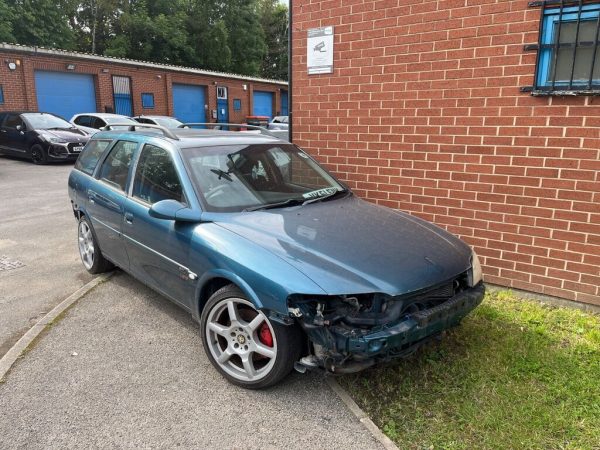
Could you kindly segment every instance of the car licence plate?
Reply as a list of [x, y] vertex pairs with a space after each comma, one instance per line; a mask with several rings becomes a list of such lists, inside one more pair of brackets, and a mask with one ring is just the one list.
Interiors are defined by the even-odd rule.
[[84, 147], [82, 146], [76, 146], [78, 147], [73, 147], [73, 152], [80, 152], [82, 151]]

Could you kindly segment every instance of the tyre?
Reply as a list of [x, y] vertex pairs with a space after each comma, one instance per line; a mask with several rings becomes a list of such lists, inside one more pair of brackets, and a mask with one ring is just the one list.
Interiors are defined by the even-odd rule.
[[300, 357], [302, 346], [302, 335], [297, 325], [291, 326], [282, 325], [269, 320], [265, 314], [257, 309], [235, 285], [229, 285], [220, 289], [211, 296], [203, 310], [201, 318], [201, 330], [204, 349], [214, 367], [231, 383], [249, 389], [260, 389], [274, 385], [290, 373], [294, 364]]
[[114, 268], [113, 264], [104, 258], [97, 243], [97, 240], [90, 223], [86, 216], [81, 216], [78, 226], [78, 246], [81, 259], [84, 266], [89, 273], [96, 274], [106, 272]]
[[39, 165], [44, 164], [48, 161], [47, 160], [46, 154], [42, 147], [37, 144], [32, 146], [30, 150], [32, 162]]

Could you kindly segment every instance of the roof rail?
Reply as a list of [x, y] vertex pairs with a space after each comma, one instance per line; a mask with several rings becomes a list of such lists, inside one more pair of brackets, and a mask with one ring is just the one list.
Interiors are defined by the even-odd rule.
[[163, 132], [164, 136], [174, 140], [180, 140], [175, 133], [169, 129], [162, 126], [150, 124], [145, 124], [139, 123], [141, 124], [119, 123], [113, 123], [105, 126], [103, 130], [109, 131], [115, 127], [127, 127], [128, 131], [136, 131], [136, 128], [142, 128], [155, 129]]
[[194, 126], [204, 126], [216, 128], [219, 127], [235, 127], [244, 128], [252, 130], [258, 130], [262, 134], [278, 139], [280, 139], [278, 136], [272, 133], [264, 127], [253, 125], [244, 124], [226, 123], [184, 123], [180, 125], [179, 124], [178, 128], [184, 128]]

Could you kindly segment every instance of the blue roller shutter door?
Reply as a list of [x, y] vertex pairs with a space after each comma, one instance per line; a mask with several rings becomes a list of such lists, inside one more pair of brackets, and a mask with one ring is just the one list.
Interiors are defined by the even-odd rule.
[[271, 120], [273, 116], [273, 92], [257, 91], [253, 91], [253, 115], [262, 116], [268, 116]]
[[174, 114], [176, 118], [185, 123], [206, 123], [205, 104], [205, 86], [178, 84], [173, 84], [172, 92], [173, 94], [173, 100]]
[[42, 112], [49, 112], [60, 116], [69, 121], [74, 114], [96, 112], [96, 95], [93, 75], [83, 74], [42, 71], [35, 71], [35, 77], [36, 93], [38, 106], [38, 110]]

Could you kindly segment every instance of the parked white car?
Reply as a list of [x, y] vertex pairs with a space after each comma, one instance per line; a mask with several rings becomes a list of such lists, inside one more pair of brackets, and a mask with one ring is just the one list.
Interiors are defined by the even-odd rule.
[[124, 115], [105, 113], [84, 113], [80, 114], [77, 114], [71, 118], [70, 122], [87, 133], [92, 135], [109, 124], [126, 124], [139, 125], [139, 123]]
[[147, 124], [156, 125], [171, 129], [175, 129], [184, 123], [173, 117], [157, 115], [142, 115], [131, 118], [138, 122], [143, 124]]

